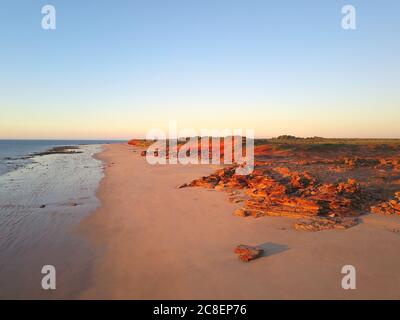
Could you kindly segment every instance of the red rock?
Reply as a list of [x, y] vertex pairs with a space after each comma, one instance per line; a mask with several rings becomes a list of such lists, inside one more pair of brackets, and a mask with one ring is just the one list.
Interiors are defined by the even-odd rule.
[[295, 230], [312, 231], [316, 231], [336, 229], [347, 229], [359, 223], [356, 218], [327, 217], [316, 217], [318, 218], [299, 219], [294, 225]]
[[[262, 170], [257, 167], [255, 173], [246, 176], [242, 175], [235, 175], [235, 167], [231, 166], [217, 171], [209, 176], [206, 176], [191, 182], [189, 186], [199, 186], [207, 188], [213, 188], [217, 190], [226, 190], [231, 191], [235, 189], [245, 189], [245, 193], [250, 197], [245, 203], [244, 210], [248, 210], [246, 214], [241, 213], [236, 215], [260, 217], [264, 215], [275, 216], [287, 216], [295, 218], [304, 217], [311, 217], [324, 214], [349, 215], [356, 215], [358, 210], [363, 202], [363, 197], [358, 182], [353, 179], [337, 184], [321, 184], [307, 172], [301, 172], [291, 171], [285, 167], [279, 167], [272, 170]], [[275, 172], [280, 176], [273, 176]]]
[[356, 158], [346, 158], [342, 161], [348, 166], [353, 168], [360, 167], [375, 166], [381, 163], [380, 162], [378, 159], [371, 159], [355, 157]]
[[340, 194], [342, 192], [351, 193], [355, 193], [359, 191], [359, 185], [355, 179], [348, 179], [348, 181], [344, 183], [340, 183], [337, 188], [337, 190]]
[[262, 248], [245, 245], [240, 245], [235, 248], [234, 252], [238, 255], [240, 260], [244, 262], [248, 262], [257, 258], [264, 252]]
[[242, 209], [244, 208], [238, 208], [240, 209], [236, 209], [234, 212], [234, 215], [242, 217], [246, 217], [250, 215], [250, 212], [247, 210]]
[[400, 192], [396, 192], [394, 195], [394, 198], [386, 202], [383, 202], [375, 206], [371, 206], [370, 211], [375, 214], [387, 215], [391, 215], [396, 214], [400, 215]]

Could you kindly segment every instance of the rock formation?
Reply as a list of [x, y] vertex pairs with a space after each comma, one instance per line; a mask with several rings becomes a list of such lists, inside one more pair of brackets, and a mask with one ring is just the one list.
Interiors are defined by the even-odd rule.
[[386, 202], [381, 203], [376, 206], [372, 206], [371, 208], [371, 212], [376, 214], [391, 215], [396, 214], [400, 215], [400, 192], [396, 192], [393, 198]]
[[263, 249], [256, 247], [245, 245], [240, 245], [235, 248], [234, 253], [236, 253], [241, 261], [246, 262], [248, 262], [257, 258], [263, 253]]
[[316, 231], [336, 229], [346, 229], [352, 227], [358, 223], [356, 218], [352, 218], [330, 217], [318, 217], [314, 218], [300, 219], [294, 224], [294, 228], [297, 230], [312, 231]]
[[204, 176], [180, 187], [197, 186], [211, 189], [231, 191], [235, 190], [242, 190], [246, 198], [231, 196], [231, 202], [244, 202], [244, 206], [234, 212], [235, 215], [244, 217], [249, 216], [255, 217], [268, 216], [288, 216], [294, 218], [325, 216], [358, 216], [366, 195], [361, 190], [356, 180], [352, 179], [334, 184], [320, 183], [307, 172], [301, 172], [291, 171], [287, 168], [279, 168], [263, 170], [257, 167], [253, 174], [244, 176], [235, 174], [235, 167], [231, 166], [217, 171], [209, 176]]

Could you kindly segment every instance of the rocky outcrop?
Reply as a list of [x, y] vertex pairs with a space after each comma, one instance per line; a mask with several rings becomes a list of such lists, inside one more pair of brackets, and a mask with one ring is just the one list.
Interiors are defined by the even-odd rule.
[[362, 158], [357, 157], [353, 158], [345, 158], [344, 160], [344, 164], [348, 166], [353, 168], [362, 167], [375, 166], [381, 163], [380, 162], [378, 159], [368, 158]]
[[132, 139], [128, 141], [128, 144], [133, 146], [140, 147], [146, 147], [150, 145], [151, 143], [151, 141], [147, 141], [142, 139]]
[[360, 186], [356, 180], [350, 179], [344, 182], [333, 184], [321, 183], [307, 172], [299, 172], [280, 167], [270, 170], [263, 170], [257, 167], [253, 174], [244, 176], [235, 174], [235, 167], [228, 167], [217, 171], [209, 176], [205, 176], [181, 187], [190, 186], [195, 186], [227, 191], [240, 190], [246, 195], [247, 199], [242, 197], [232, 197], [232, 202], [243, 202], [244, 206], [233, 213], [241, 217], [281, 216], [286, 216], [294, 218], [326, 216], [330, 215], [337, 216], [347, 216], [358, 215], [366, 196], [361, 190]]
[[400, 171], [400, 160], [396, 158], [380, 158], [379, 161], [380, 162], [378, 167], [381, 168], [387, 169], [391, 169], [396, 171]]
[[386, 202], [383, 202], [375, 206], [371, 206], [371, 212], [376, 214], [389, 215], [397, 214], [400, 215], [400, 191], [396, 192], [393, 198]]
[[294, 225], [295, 230], [312, 231], [317, 231], [337, 229], [347, 229], [359, 223], [356, 218], [331, 217], [315, 217], [317, 218], [299, 219]]

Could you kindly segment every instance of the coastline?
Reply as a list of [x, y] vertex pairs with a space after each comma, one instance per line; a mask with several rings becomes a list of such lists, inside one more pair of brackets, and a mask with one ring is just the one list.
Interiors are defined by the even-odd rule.
[[[227, 193], [198, 188], [176, 189], [178, 185], [215, 171], [216, 166], [150, 165], [140, 155], [140, 149], [126, 144], [105, 145], [103, 151], [95, 156], [105, 164], [104, 176], [97, 191], [101, 205], [95, 212], [84, 219], [79, 228], [103, 254], [96, 261], [90, 288], [78, 297], [85, 299], [319, 299], [399, 299], [400, 277], [398, 273], [400, 262], [398, 255], [400, 236], [397, 231], [400, 227], [400, 218], [369, 215], [362, 216], [362, 223], [348, 230], [336, 231], [304, 232], [293, 230], [293, 219], [283, 217], [243, 218], [231, 215], [238, 204], [229, 203]], [[234, 247], [242, 243], [261, 246], [265, 252], [264, 256], [247, 264], [240, 262], [233, 253]], [[357, 267], [357, 290], [345, 290], [341, 289], [342, 267], [349, 264]]]
[[56, 154], [72, 154], [80, 150], [76, 151], [77, 148], [93, 145], [100, 145], [117, 142], [122, 142], [124, 141], [102, 140], [63, 140], [29, 139], [25, 140], [21, 139], [16, 140], [0, 139], [0, 176], [7, 173], [24, 167], [30, 164], [34, 163], [34, 159], [41, 156]]
[[[68, 148], [57, 147], [32, 156], [32, 162], [18, 169], [10, 171], [0, 176], [0, 297], [6, 299], [65, 299], [77, 297], [90, 281], [91, 268], [98, 254], [97, 249], [91, 246], [87, 239], [77, 232], [80, 221], [100, 205], [95, 193], [103, 173], [102, 163], [94, 158], [95, 154], [103, 149], [101, 144], [80, 146], [78, 151], [68, 152]], [[57, 273], [57, 290], [46, 291], [41, 288], [42, 270], [43, 265], [54, 265]]]

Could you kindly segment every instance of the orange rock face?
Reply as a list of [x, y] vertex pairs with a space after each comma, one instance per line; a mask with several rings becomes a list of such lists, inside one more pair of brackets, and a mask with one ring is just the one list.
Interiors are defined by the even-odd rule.
[[138, 147], [145, 147], [149, 145], [149, 142], [146, 142], [146, 140], [138, 139], [131, 139], [133, 140], [129, 140], [128, 143], [130, 145]]
[[235, 166], [219, 170], [213, 174], [192, 181], [188, 186], [197, 186], [211, 189], [231, 191], [235, 189], [243, 190], [247, 198], [242, 209], [235, 210], [235, 215], [244, 217], [249, 216], [258, 217], [266, 215], [273, 216], [287, 216], [295, 218], [307, 217], [324, 216], [331, 214], [343, 216], [357, 215], [362, 203], [365, 198], [356, 180], [350, 178], [348, 181], [334, 184], [323, 184], [306, 172], [293, 172], [286, 168], [277, 168], [273, 170], [266, 170], [256, 169], [254, 173], [246, 176], [240, 175], [235, 175]]
[[376, 214], [389, 215], [397, 214], [400, 215], [400, 192], [396, 192], [393, 198], [393, 199], [390, 200], [386, 202], [380, 203], [379, 205], [371, 207], [371, 212]]

